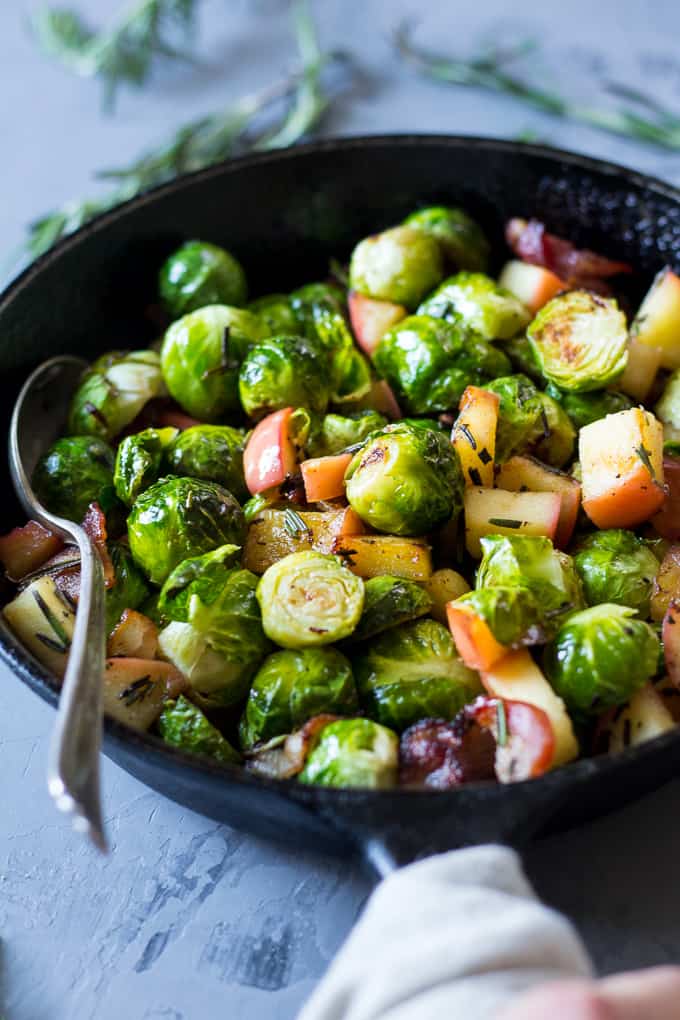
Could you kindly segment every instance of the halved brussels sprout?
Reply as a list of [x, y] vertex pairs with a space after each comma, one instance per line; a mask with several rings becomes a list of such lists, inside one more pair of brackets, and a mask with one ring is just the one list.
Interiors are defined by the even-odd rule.
[[135, 610], [140, 608], [149, 595], [150, 589], [142, 573], [135, 563], [130, 552], [128, 545], [122, 542], [110, 542], [107, 547], [113, 565], [115, 581], [113, 585], [106, 590], [106, 617], [107, 633], [111, 632], [118, 622], [123, 612], [127, 609]]
[[569, 417], [577, 430], [610, 414], [631, 408], [635, 403], [626, 394], [610, 390], [593, 391], [585, 393], [571, 392], [563, 392], [550, 383], [546, 389], [546, 396], [549, 396], [559, 404]]
[[266, 325], [269, 336], [296, 334], [299, 323], [287, 294], [272, 293], [261, 297], [251, 302], [248, 306], [248, 310], [257, 316]]
[[117, 448], [114, 472], [114, 483], [117, 495], [124, 504], [131, 505], [140, 493], [157, 481], [161, 474], [164, 451], [175, 437], [179, 435], [179, 429], [169, 427], [160, 429], [149, 428], [125, 437]]
[[211, 243], [194, 240], [185, 243], [166, 260], [159, 273], [159, 289], [162, 300], [172, 317], [176, 318], [208, 305], [220, 304], [240, 306], [245, 303], [247, 296], [247, 284], [245, 274], [240, 264], [231, 253]]
[[554, 689], [564, 700], [570, 711], [586, 715], [600, 714], [606, 708], [624, 703], [656, 673], [659, 660], [659, 640], [651, 625], [635, 618], [635, 611], [629, 607], [606, 603], [575, 613], [561, 627], [554, 641], [546, 648], [545, 663], [547, 674]]
[[249, 348], [261, 340], [268, 330], [257, 317], [248, 311], [224, 305], [215, 304], [198, 309], [173, 323], [165, 333], [161, 351], [162, 372], [169, 392], [188, 414], [204, 421], [216, 421], [226, 414], [239, 410], [237, 383], [240, 366]]
[[650, 602], [655, 578], [659, 568], [658, 560], [645, 541], [630, 531], [621, 529], [610, 529], [596, 532], [581, 539], [574, 557], [575, 568], [581, 580], [587, 603], [591, 606], [606, 602], [627, 606], [637, 611], [642, 618], [648, 618], [650, 610]]
[[128, 517], [128, 537], [133, 557], [152, 582], [161, 585], [174, 568], [185, 559], [207, 552], [227, 543], [242, 545], [245, 531], [243, 514], [237, 501], [228, 491], [216, 484], [196, 479], [171, 477], [159, 480], [137, 498]]
[[76, 436], [91, 435], [109, 441], [115, 437], [137, 416], [148, 401], [166, 394], [158, 353], [151, 349], [131, 352], [111, 352], [98, 358], [85, 373], [72, 399], [69, 411], [67, 429], [70, 434]]
[[680, 440], [680, 368], [669, 376], [661, 396], [654, 408], [657, 418], [664, 424], [664, 439], [669, 440]]
[[322, 730], [317, 743], [309, 755], [304, 768], [297, 779], [302, 783], [333, 787], [386, 788], [396, 785], [398, 765], [398, 738], [392, 731], [367, 719], [355, 719], [341, 720], [331, 723]]
[[387, 426], [387, 418], [373, 410], [363, 410], [346, 416], [332, 413], [325, 415], [318, 430], [313, 432], [307, 445], [307, 451], [311, 457], [329, 456], [339, 453], [356, 444], [363, 443], [370, 434]]
[[113, 480], [114, 455], [112, 449], [100, 439], [87, 436], [59, 438], [38, 462], [32, 477], [32, 483], [35, 493], [42, 504], [54, 514], [77, 522], [81, 522], [91, 502], [97, 502], [104, 513], [120, 519], [122, 508], [116, 496]]
[[243, 431], [224, 425], [200, 425], [188, 428], [176, 435], [165, 451], [165, 465], [173, 474], [216, 482], [223, 486], [241, 502], [249, 497], [245, 483], [243, 465], [245, 438]]
[[404, 222], [404, 226], [422, 230], [434, 238], [438, 243], [446, 261], [461, 270], [484, 271], [487, 267], [490, 251], [490, 246], [479, 225], [463, 210], [455, 207], [435, 206], [419, 210], [409, 215]]
[[363, 641], [398, 625], [428, 614], [432, 606], [432, 600], [425, 589], [416, 582], [390, 575], [384, 575], [370, 579], [365, 582], [365, 600], [362, 616], [351, 638], [352, 641]]
[[428, 427], [419, 427], [412, 423], [402, 422], [387, 427], [373, 439], [369, 439], [355, 455], [346, 472], [346, 494], [349, 503], [362, 520], [377, 530], [393, 535], [421, 535], [446, 522], [461, 508], [464, 483], [457, 456], [447, 436]]
[[272, 412], [290, 406], [307, 407], [312, 413], [323, 414], [329, 401], [332, 381], [329, 377], [329, 366], [324, 352], [315, 341], [293, 336], [270, 337], [254, 346], [245, 357], [239, 375], [239, 391], [241, 403], [247, 414], [257, 420]]
[[352, 254], [350, 266], [350, 288], [373, 298], [393, 302], [413, 309], [432, 288], [442, 279], [443, 273], [441, 251], [438, 242], [426, 232], [407, 226], [399, 226], [365, 238], [355, 248]]
[[400, 406], [408, 414], [426, 414], [455, 409], [467, 385], [483, 385], [491, 379], [509, 372], [509, 362], [504, 354], [460, 325], [425, 315], [418, 314], [404, 319], [384, 334], [377, 347], [373, 359], [376, 368], [394, 390]]
[[343, 565], [338, 557], [310, 551], [291, 553], [269, 567], [262, 576], [257, 589], [265, 633], [274, 641], [285, 648], [299, 648], [332, 643], [350, 635], [358, 624], [364, 605], [364, 581]]
[[574, 290], [555, 297], [542, 308], [527, 329], [527, 335], [539, 362], [543, 375], [560, 389], [570, 391], [589, 391], [603, 389], [616, 381], [626, 368], [628, 335], [626, 320], [615, 299], [602, 297], [584, 290]]
[[457, 655], [450, 633], [443, 625], [433, 620], [425, 619], [404, 624], [381, 635], [362, 648], [353, 658], [355, 677], [361, 703], [369, 716], [377, 721], [398, 731], [425, 717], [453, 718], [461, 707], [482, 691], [478, 675], [464, 665]]
[[462, 325], [485, 340], [506, 340], [512, 338], [529, 323], [531, 316], [527, 308], [512, 294], [483, 273], [463, 271], [445, 280], [418, 308], [418, 315], [427, 315]]
[[207, 756], [224, 763], [239, 764], [242, 760], [240, 754], [208, 719], [198, 707], [181, 695], [176, 700], [167, 702], [158, 720], [159, 732], [165, 742], [174, 746], [185, 752]]
[[354, 715], [358, 710], [358, 701], [350, 661], [335, 648], [306, 648], [299, 650], [286, 650], [275, 652], [264, 661], [253, 680], [244, 713], [239, 726], [240, 743], [243, 748], [251, 748], [256, 744], [293, 731], [315, 716], [324, 713], [340, 715]]

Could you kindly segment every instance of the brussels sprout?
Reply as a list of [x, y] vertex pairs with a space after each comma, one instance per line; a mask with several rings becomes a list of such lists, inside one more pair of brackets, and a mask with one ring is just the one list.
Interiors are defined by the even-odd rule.
[[606, 708], [624, 703], [656, 673], [659, 655], [659, 639], [650, 625], [634, 618], [636, 612], [629, 607], [606, 603], [575, 613], [561, 627], [554, 641], [546, 650], [545, 667], [552, 685], [571, 711], [585, 715], [600, 714]]
[[[173, 622], [163, 631], [160, 639], [163, 652], [187, 676], [192, 687], [204, 703], [226, 706], [237, 703], [246, 694], [250, 678], [271, 647], [264, 634], [256, 592], [258, 577], [238, 565], [240, 550], [238, 546], [225, 545], [206, 554], [184, 560], [174, 569], [163, 586], [158, 603], [159, 612]], [[187, 660], [192, 664], [186, 669]]]
[[178, 434], [165, 451], [165, 463], [168, 470], [177, 475], [217, 482], [228, 490], [240, 501], [247, 499], [248, 493], [245, 483], [243, 465], [243, 452], [245, 444], [245, 437], [242, 431], [225, 425], [202, 425], [190, 427]]
[[409, 580], [390, 575], [384, 575], [370, 579], [365, 582], [365, 596], [364, 609], [359, 623], [350, 640], [361, 641], [429, 613], [433, 601], [420, 584]]
[[239, 728], [241, 746], [247, 748], [297, 729], [314, 716], [324, 713], [353, 716], [358, 710], [358, 701], [350, 663], [346, 657], [334, 648], [308, 648], [299, 650], [287, 650], [275, 652], [264, 661], [253, 680], [244, 713]]
[[447, 628], [433, 620], [425, 619], [404, 624], [381, 635], [362, 648], [353, 660], [355, 676], [361, 702], [368, 715], [384, 725], [400, 731], [421, 718], [436, 717], [452, 719], [463, 706], [481, 692], [481, 685], [477, 674], [465, 666], [457, 655], [453, 641]]
[[462, 506], [463, 478], [457, 456], [449, 440], [443, 433], [401, 422], [387, 427], [375, 437], [367, 441], [355, 455], [346, 472], [346, 495], [351, 506], [363, 521], [379, 531], [394, 535], [421, 535], [448, 521]]
[[[544, 643], [552, 637], [557, 629], [554, 623], [546, 629], [547, 615], [543, 613], [532, 591], [526, 587], [497, 586], [475, 590], [456, 599], [452, 613], [459, 609], [465, 615], [484, 623], [497, 643], [507, 649]], [[476, 635], [471, 639], [476, 649], [471, 656], [464, 645], [465, 635], [459, 633], [454, 624], [451, 624], [458, 648], [466, 663], [480, 669], [495, 663], [504, 653], [502, 649], [494, 649], [493, 662], [485, 663], [479, 656], [477, 649], [479, 644]]]
[[387, 419], [381, 414], [372, 410], [364, 410], [345, 416], [337, 414], [327, 414], [323, 419], [318, 430], [311, 436], [308, 445], [308, 454], [313, 457], [329, 456], [339, 453], [356, 444], [363, 443], [370, 434], [383, 428], [388, 424]]
[[503, 343], [503, 351], [510, 360], [513, 368], [517, 373], [523, 374], [539, 384], [543, 382], [542, 372], [534, 351], [525, 334], [521, 334]]
[[330, 644], [350, 635], [357, 625], [364, 606], [364, 582], [341, 563], [338, 557], [307, 550], [285, 556], [267, 569], [260, 580], [257, 590], [265, 634], [284, 648], [301, 648], [309, 646]]
[[322, 730], [318, 742], [309, 755], [304, 768], [297, 779], [302, 783], [333, 787], [386, 788], [396, 785], [398, 765], [398, 738], [392, 731], [367, 719], [351, 719], [332, 722]]
[[504, 354], [459, 325], [419, 314], [404, 319], [383, 335], [376, 349], [373, 360], [376, 368], [392, 387], [402, 409], [409, 414], [427, 414], [455, 409], [467, 385], [484, 385], [488, 380], [508, 373], [510, 365]]
[[631, 408], [635, 403], [625, 394], [620, 392], [608, 390], [594, 391], [585, 393], [563, 392], [550, 383], [546, 388], [545, 393], [559, 404], [570, 418], [577, 430], [608, 415]]
[[247, 284], [245, 274], [239, 262], [227, 251], [213, 244], [199, 241], [189, 241], [183, 245], [166, 260], [159, 273], [159, 289], [162, 300], [172, 317], [177, 318], [205, 306], [217, 304], [240, 306], [245, 303], [247, 296]]
[[289, 302], [295, 316], [296, 324], [290, 333], [301, 334], [312, 340], [318, 339], [317, 326], [315, 320], [315, 312], [320, 308], [342, 312], [345, 304], [345, 294], [341, 287], [331, 282], [314, 282], [305, 285], [292, 292], [288, 297]]
[[77, 522], [81, 522], [90, 503], [97, 502], [104, 513], [113, 516], [114, 520], [120, 517], [122, 508], [116, 497], [113, 480], [114, 454], [110, 447], [100, 439], [87, 436], [59, 438], [37, 463], [32, 479], [32, 483], [35, 493], [42, 504], [54, 514]]
[[326, 351], [330, 363], [331, 391], [331, 399], [335, 402], [353, 402], [365, 397], [371, 388], [372, 380], [370, 363], [357, 348], [344, 316], [335, 302], [329, 300], [313, 304], [309, 312], [310, 323], [307, 327], [307, 334]]
[[165, 389], [158, 352], [150, 350], [131, 352], [112, 352], [97, 359], [85, 373], [72, 399], [68, 416], [67, 431], [73, 435], [92, 435], [108, 441], [117, 436], [140, 412], [146, 403], [153, 398], [165, 395]]
[[607, 299], [583, 290], [573, 290], [555, 297], [542, 308], [527, 329], [527, 334], [545, 377], [560, 389], [570, 391], [589, 391], [601, 389], [616, 381], [626, 368], [628, 335], [625, 317], [614, 299]]
[[111, 632], [118, 622], [125, 609], [139, 610], [148, 615], [142, 607], [149, 596], [150, 590], [144, 576], [134, 561], [127, 544], [120, 542], [109, 542], [108, 549], [114, 571], [115, 581], [112, 587], [106, 589], [105, 604], [107, 633]]
[[219, 485], [192, 478], [170, 478], [160, 479], [137, 498], [128, 517], [128, 534], [131, 552], [135, 560], [153, 583], [161, 585], [177, 565], [189, 557], [196, 556], [228, 543], [242, 545], [244, 537], [244, 519], [240, 506], [232, 495]]
[[512, 338], [529, 323], [531, 316], [527, 308], [512, 294], [483, 273], [463, 271], [445, 280], [418, 308], [418, 315], [427, 315], [462, 325], [486, 340], [500, 339], [505, 340]]
[[495, 379], [484, 387], [500, 396], [500, 413], [496, 436], [496, 461], [503, 462], [513, 454], [530, 451], [553, 466], [560, 467], [572, 457], [576, 437], [575, 430], [568, 417], [551, 397], [537, 389], [530, 379], [523, 375], [519, 374]]
[[248, 311], [256, 315], [267, 328], [267, 335], [289, 335], [297, 333], [299, 323], [288, 296], [284, 294], [273, 293], [261, 297], [251, 302], [248, 306]]
[[157, 481], [162, 472], [163, 454], [167, 447], [179, 433], [178, 429], [170, 427], [160, 429], [149, 428], [124, 438], [119, 445], [116, 455], [114, 474], [114, 483], [116, 492], [120, 500], [130, 506], [140, 493]]
[[661, 396], [655, 406], [654, 410], [657, 417], [664, 425], [664, 437], [668, 440], [680, 440], [680, 369], [674, 372], [669, 376]]
[[240, 365], [248, 349], [266, 335], [267, 329], [255, 315], [247, 311], [224, 305], [210, 305], [188, 314], [171, 325], [164, 337], [161, 353], [162, 373], [170, 393], [189, 415], [207, 421], [215, 421], [227, 413], [237, 411], [239, 407], [237, 383]]
[[415, 308], [425, 295], [442, 280], [443, 272], [440, 246], [434, 238], [422, 230], [402, 225], [366, 238], [357, 245], [352, 254], [350, 266], [350, 288], [373, 298], [388, 301], [403, 305], [410, 309]]
[[479, 225], [463, 210], [455, 207], [436, 206], [426, 208], [410, 214], [404, 222], [405, 226], [421, 230], [433, 237], [438, 243], [446, 261], [461, 270], [484, 271], [488, 263], [490, 246]]
[[231, 745], [215, 726], [210, 723], [201, 710], [182, 695], [175, 700], [167, 702], [158, 720], [159, 732], [165, 742], [174, 746], [185, 752], [207, 756], [224, 763], [237, 764], [241, 762], [241, 756]]
[[273, 509], [280, 498], [278, 490], [269, 490], [257, 494], [251, 497], [242, 507], [246, 526], [249, 527], [264, 510]]
[[553, 548], [550, 539], [538, 536], [513, 536], [489, 535], [480, 539], [483, 555], [476, 577], [476, 589], [481, 590], [499, 587], [520, 587], [528, 589], [535, 598], [537, 609], [543, 625], [548, 619], [554, 620], [561, 614], [583, 608], [584, 602], [578, 575], [571, 557]]
[[317, 414], [323, 414], [328, 404], [332, 382], [329, 376], [328, 363], [323, 351], [315, 342], [300, 337], [278, 336], [269, 338], [254, 346], [246, 356], [241, 367], [239, 378], [239, 392], [242, 406], [248, 415], [258, 420], [271, 412], [290, 406], [302, 406]]
[[591, 606], [606, 602], [627, 606], [637, 611], [642, 618], [648, 618], [650, 611], [650, 601], [655, 578], [659, 568], [658, 560], [645, 542], [630, 531], [619, 529], [610, 529], [596, 532], [582, 539], [574, 556], [574, 563], [582, 584], [587, 603]]

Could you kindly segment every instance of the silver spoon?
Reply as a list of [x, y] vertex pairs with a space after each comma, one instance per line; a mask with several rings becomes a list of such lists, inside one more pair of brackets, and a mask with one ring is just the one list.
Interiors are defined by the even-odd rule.
[[50, 513], [40, 504], [31, 487], [30, 479], [40, 457], [58, 437], [67, 416], [68, 404], [87, 362], [71, 356], [59, 356], [42, 363], [26, 381], [14, 405], [9, 434], [9, 463], [16, 494], [27, 514], [79, 548], [81, 563], [80, 591], [73, 636], [63, 683], [48, 763], [48, 788], [59, 809], [71, 815], [74, 829], [88, 834], [97, 847], [103, 851], [107, 849], [101, 814], [99, 767], [102, 721], [102, 682], [105, 658], [104, 574], [100, 558], [89, 537], [79, 525]]

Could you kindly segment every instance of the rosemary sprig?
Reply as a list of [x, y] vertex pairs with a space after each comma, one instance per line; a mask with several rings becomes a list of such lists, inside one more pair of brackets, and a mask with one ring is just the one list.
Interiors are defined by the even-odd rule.
[[331, 64], [346, 63], [346, 57], [340, 52], [321, 53], [307, 0], [297, 0], [293, 8], [296, 39], [301, 61], [299, 69], [257, 92], [245, 96], [225, 108], [181, 126], [165, 144], [147, 152], [128, 166], [103, 170], [96, 176], [116, 182], [116, 186], [103, 196], [70, 202], [52, 211], [30, 225], [24, 253], [33, 259], [48, 250], [54, 243], [97, 215], [146, 190], [182, 174], [204, 168], [231, 156], [254, 150], [268, 149], [294, 144], [316, 127], [335, 95], [322, 81], [322, 71]]
[[639, 107], [640, 111], [628, 106], [612, 109], [583, 105], [569, 100], [554, 92], [534, 87], [520, 77], [510, 73], [504, 68], [507, 63], [522, 57], [535, 48], [534, 42], [526, 41], [508, 50], [495, 50], [470, 59], [463, 59], [431, 52], [414, 45], [412, 26], [404, 21], [394, 32], [394, 43], [400, 55], [428, 77], [455, 85], [475, 87], [513, 96], [527, 105], [554, 116], [584, 123], [596, 128], [672, 151], [680, 151], [680, 116], [646, 94], [624, 85], [604, 83], [610, 93]]
[[117, 87], [124, 82], [139, 86], [148, 79], [155, 57], [186, 58], [186, 54], [172, 47], [167, 35], [174, 26], [186, 32], [193, 27], [199, 0], [137, 0], [111, 28], [97, 32], [90, 28], [75, 10], [44, 7], [32, 17], [32, 28], [43, 50], [80, 76], [101, 79], [104, 87], [104, 103], [107, 108], [112, 108]]

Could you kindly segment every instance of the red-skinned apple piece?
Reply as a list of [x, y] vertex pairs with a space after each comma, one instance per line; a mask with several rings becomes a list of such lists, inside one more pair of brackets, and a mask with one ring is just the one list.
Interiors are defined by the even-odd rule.
[[246, 485], [249, 491], [253, 495], [282, 484], [287, 477], [295, 473], [297, 466], [297, 451], [290, 432], [290, 421], [295, 409], [290, 406], [269, 415], [259, 422], [251, 434], [244, 451], [244, 470]]
[[465, 712], [481, 727], [491, 731], [496, 741], [495, 770], [500, 782], [518, 781], [543, 775], [550, 767], [554, 757], [555, 739], [551, 723], [546, 712], [537, 706], [527, 703], [496, 698], [480, 697]]
[[356, 291], [349, 291], [348, 304], [350, 321], [357, 343], [364, 353], [371, 357], [383, 335], [396, 323], [407, 316], [408, 312], [404, 306], [391, 302], [370, 298]]

